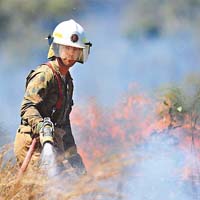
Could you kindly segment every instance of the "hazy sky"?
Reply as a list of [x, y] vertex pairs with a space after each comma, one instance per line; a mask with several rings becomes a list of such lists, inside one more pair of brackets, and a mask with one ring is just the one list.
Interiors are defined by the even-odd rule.
[[[196, 38], [190, 30], [187, 30], [169, 35], [157, 37], [138, 37], [131, 39], [126, 38], [121, 23], [124, 17], [122, 12], [120, 12], [119, 0], [113, 6], [103, 7], [97, 7], [93, 3], [82, 16], [75, 8], [73, 13], [69, 16], [61, 18], [60, 22], [69, 18], [74, 18], [85, 28], [88, 38], [93, 44], [88, 62], [84, 64], [76, 64], [72, 71], [75, 85], [74, 98], [75, 104], [79, 105], [87, 102], [88, 98], [95, 97], [101, 105], [111, 106], [117, 103], [127, 91], [130, 85], [134, 84], [139, 86], [144, 93], [153, 91], [158, 87], [169, 82], [181, 82], [184, 76], [193, 71], [199, 71], [199, 45]], [[33, 24], [32, 29], [30, 29], [31, 35], [26, 35], [31, 37], [31, 41], [27, 40], [26, 42], [18, 41], [17, 36], [15, 46], [10, 46], [7, 41], [4, 45], [8, 48], [0, 48], [4, 50], [1, 57], [0, 90], [1, 115], [0, 122], [9, 132], [13, 132], [17, 127], [19, 122], [19, 110], [23, 95], [24, 90], [25, 78], [31, 69], [35, 68], [36, 65], [46, 61], [46, 55], [48, 47], [44, 39], [45, 33], [37, 30], [37, 24]], [[53, 29], [53, 25], [44, 25], [51, 30], [45, 30], [46, 34], [50, 33]], [[37, 47], [37, 40], [39, 48], [37, 50], [29, 47]], [[32, 41], [34, 37], [35, 41]]]

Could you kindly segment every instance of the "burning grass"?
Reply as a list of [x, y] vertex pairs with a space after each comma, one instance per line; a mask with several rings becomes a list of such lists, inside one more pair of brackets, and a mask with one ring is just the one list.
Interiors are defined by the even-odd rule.
[[[28, 171], [20, 181], [17, 181], [17, 173], [18, 167], [14, 163], [9, 161], [5, 163], [6, 162], [1, 161], [0, 186], [0, 193], [2, 199], [45, 199], [64, 199], [68, 200], [77, 199], [98, 199], [101, 197], [108, 199], [117, 199], [120, 195], [115, 187], [112, 183], [108, 189], [105, 186], [107, 180], [112, 181], [116, 180], [116, 176], [119, 178], [122, 168], [134, 161], [127, 160], [123, 155], [117, 155], [106, 159], [99, 161], [87, 175], [80, 177], [68, 173], [73, 173], [73, 171], [65, 171], [58, 175], [50, 178], [48, 178], [46, 172], [44, 176], [44, 171]], [[9, 151], [11, 147], [2, 149], [1, 156], [5, 156], [5, 153]]]
[[[75, 108], [72, 117], [73, 127], [79, 149], [87, 168], [88, 174], [79, 178], [70, 171], [65, 171], [54, 177], [49, 178], [40, 171], [36, 171], [26, 174], [18, 184], [16, 181], [17, 167], [12, 159], [7, 159], [6, 154], [12, 149], [12, 145], [7, 145], [2, 148], [0, 155], [0, 163], [1, 167], [0, 178], [0, 195], [2, 199], [66, 199], [70, 200], [77, 199], [97, 200], [104, 199], [128, 200], [137, 199], [173, 199], [192, 200], [199, 196], [200, 192], [198, 188], [200, 183], [199, 160], [200, 145], [199, 136], [199, 127], [197, 122], [194, 127], [193, 118], [186, 112], [177, 112], [173, 111], [169, 102], [164, 102], [164, 109], [161, 109], [160, 102], [156, 102], [149, 98], [142, 95], [128, 95], [125, 99], [111, 110], [105, 110], [97, 105], [93, 99], [87, 107]], [[161, 192], [164, 197], [160, 198]], [[145, 194], [151, 195], [147, 198]], [[158, 115], [158, 110], [162, 115]]]

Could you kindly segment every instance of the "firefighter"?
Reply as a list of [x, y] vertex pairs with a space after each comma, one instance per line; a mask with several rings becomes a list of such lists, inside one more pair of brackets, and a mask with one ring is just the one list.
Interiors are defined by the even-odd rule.
[[[85, 173], [85, 167], [80, 155], [78, 154], [70, 123], [70, 114], [73, 104], [72, 95], [73, 97], [73, 80], [70, 74], [69, 70], [76, 62], [85, 63], [88, 57], [90, 51], [91, 43], [86, 39], [84, 31], [81, 25], [71, 19], [72, 20], [64, 21], [57, 25], [53, 32], [53, 34], [48, 36], [49, 48], [48, 57], [49, 61], [46, 63], [39, 66], [34, 70], [32, 70], [26, 79], [26, 88], [20, 111], [21, 123], [17, 131], [14, 144], [14, 150], [18, 164], [21, 165], [34, 138], [37, 138], [37, 142], [32, 156], [29, 165], [37, 166], [39, 161], [43, 146], [45, 142], [52, 142], [58, 155], [62, 155], [61, 157], [67, 160], [74, 169], [82, 173]], [[43, 130], [46, 126], [53, 133], [47, 136], [45, 135]]]

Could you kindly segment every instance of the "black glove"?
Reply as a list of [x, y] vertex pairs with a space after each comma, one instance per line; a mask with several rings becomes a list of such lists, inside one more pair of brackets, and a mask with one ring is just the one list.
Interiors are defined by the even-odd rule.
[[85, 175], [87, 173], [83, 162], [82, 159], [78, 153], [77, 153], [73, 155], [69, 158], [68, 159], [69, 163], [71, 164], [72, 168], [74, 168], [76, 173], [78, 174], [76, 175]]

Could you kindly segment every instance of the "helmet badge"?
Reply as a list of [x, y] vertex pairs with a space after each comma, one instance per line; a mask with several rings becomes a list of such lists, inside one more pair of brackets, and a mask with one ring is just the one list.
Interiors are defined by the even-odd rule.
[[72, 34], [71, 36], [71, 40], [73, 43], [77, 42], [79, 38], [77, 34]]

